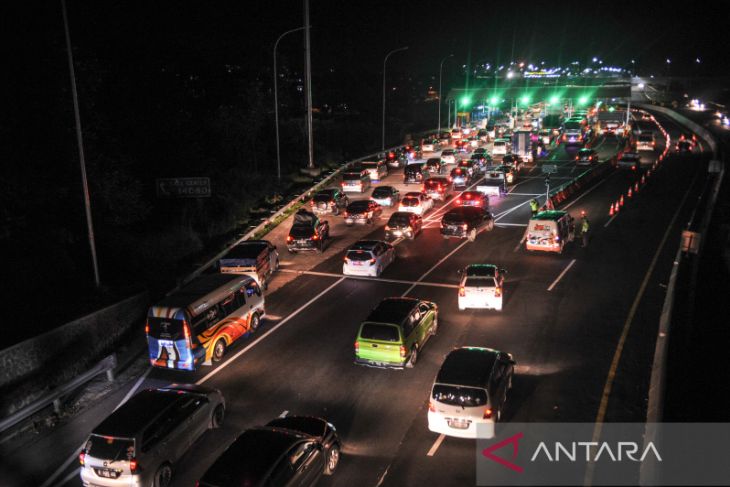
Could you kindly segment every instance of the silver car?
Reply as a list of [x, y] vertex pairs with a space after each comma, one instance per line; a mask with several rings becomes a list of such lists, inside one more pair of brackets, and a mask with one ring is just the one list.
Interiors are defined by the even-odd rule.
[[174, 464], [207, 429], [219, 427], [223, 421], [225, 406], [223, 396], [218, 390], [189, 385], [180, 385], [167, 388], [143, 390], [115, 411], [93, 430], [80, 453], [80, 477], [84, 487], [98, 486], [103, 487], [131, 486], [138, 487], [165, 487], [171, 484]]

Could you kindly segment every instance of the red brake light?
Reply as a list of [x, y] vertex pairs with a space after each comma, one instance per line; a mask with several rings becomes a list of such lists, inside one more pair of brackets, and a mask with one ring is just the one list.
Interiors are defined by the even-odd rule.
[[400, 346], [400, 356], [401, 358], [405, 358], [406, 356], [406, 350], [405, 346]]
[[493, 413], [491, 408], [487, 408], [484, 410], [483, 419], [489, 419], [492, 417], [492, 413]]
[[319, 238], [317, 234], [315, 234], [312, 236], [312, 240], [318, 240]]
[[429, 401], [429, 411], [433, 412], [437, 411], [436, 410], [435, 406], [432, 401]]
[[355, 353], [358, 353], [359, 351], [359, 342], [356, 340], [354, 344]]
[[293, 237], [290, 235], [288, 235], [286, 239], [286, 240], [288, 243], [293, 241]]
[[494, 296], [497, 297], [501, 297], [502, 293], [502, 290], [499, 286], [495, 288]]
[[148, 335], [149, 335], [150, 327], [149, 328], [149, 324], [150, 323], [146, 322], [145, 327], [145, 334]]
[[310, 206], [314, 206], [314, 200], [310, 200]]
[[371, 260], [369, 261], [371, 265], [375, 264], [376, 263], [376, 259], [375, 258], [371, 258], [373, 259], [369, 259]]
[[460, 286], [459, 289], [459, 296], [461, 297], [465, 297], [465, 288], [462, 286]]
[[131, 458], [129, 464], [131, 473], [135, 473], [138, 467], [138, 464], [136, 458]]
[[462, 225], [463, 230], [465, 230], [465, 232], [468, 228], [468, 225], [465, 223], [463, 224]]
[[461, 203], [461, 199], [457, 199], [456, 201], [456, 205], [460, 205]]
[[85, 451], [81, 451], [79, 454], [79, 462], [81, 466], [84, 466], [85, 464], [85, 457], [86, 453]]

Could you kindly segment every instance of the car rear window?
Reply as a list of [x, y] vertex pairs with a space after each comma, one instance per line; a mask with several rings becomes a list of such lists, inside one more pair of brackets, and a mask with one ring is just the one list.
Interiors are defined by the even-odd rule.
[[390, 217], [388, 222], [388, 226], [406, 226], [410, 225], [410, 219], [407, 215], [399, 214], [395, 214]]
[[346, 181], [358, 181], [362, 178], [360, 173], [346, 173], [344, 174], [343, 175], [343, 180]]
[[647, 134], [640, 134], [639, 136], [639, 140], [645, 142], [645, 141], [649, 141], [649, 142], [653, 140], [653, 134], [649, 134], [651, 133]]
[[451, 385], [435, 384], [432, 393], [432, 398], [437, 401], [444, 404], [457, 406], [470, 407], [482, 406], [487, 404], [487, 390], [469, 387], [462, 387]]
[[159, 339], [172, 339], [174, 340], [181, 336], [183, 328], [183, 322], [179, 320], [164, 318], [148, 317], [147, 322], [149, 325], [149, 336]]
[[405, 207], [414, 207], [419, 206], [419, 199], [412, 197], [406, 197], [401, 200], [401, 205]]
[[496, 287], [496, 284], [493, 278], [475, 277], [468, 277], [465, 283], [465, 287]]
[[294, 238], [310, 238], [313, 234], [313, 228], [308, 226], [302, 226], [296, 225], [291, 228], [290, 235]]
[[367, 210], [369, 205], [367, 200], [360, 200], [362, 201], [357, 201], [352, 203], [347, 207], [347, 211], [350, 212], [361, 211], [365, 211]]
[[397, 327], [391, 325], [368, 323], [362, 326], [360, 334], [360, 338], [365, 339], [395, 342], [400, 342], [400, 337], [399, 332]]
[[135, 447], [133, 439], [104, 436], [92, 434], [85, 445], [85, 450], [88, 455], [96, 459], [109, 460], [121, 460], [125, 461], [135, 457]]
[[373, 197], [386, 197], [391, 196], [391, 192], [390, 188], [386, 187], [378, 187], [372, 193]]
[[369, 251], [357, 250], [349, 250], [347, 254], [347, 259], [355, 261], [366, 261], [372, 259], [373, 255]]
[[328, 193], [317, 193], [313, 198], [314, 201], [319, 202], [329, 202], [332, 198], [332, 194]]

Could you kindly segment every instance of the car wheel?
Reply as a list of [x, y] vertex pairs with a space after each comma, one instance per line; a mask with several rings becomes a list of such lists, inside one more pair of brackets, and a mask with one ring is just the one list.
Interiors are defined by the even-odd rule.
[[473, 242], [475, 241], [477, 232], [476, 233], [476, 228], [474, 228], [469, 232], [468, 236], [468, 240], [471, 242]]
[[219, 404], [214, 410], [211, 419], [211, 427], [214, 429], [220, 428], [223, 422], [225, 414], [225, 409], [223, 405]]
[[418, 356], [418, 347], [414, 346], [411, 351], [411, 354], [409, 359], [405, 366], [408, 368], [413, 368], [417, 362]]
[[259, 328], [260, 324], [260, 317], [258, 313], [254, 313], [253, 317], [251, 318], [250, 327], [251, 331], [255, 331]]
[[330, 448], [326, 463], [324, 473], [326, 475], [332, 475], [336, 469], [339, 463], [340, 455], [340, 446], [336, 443]]
[[226, 348], [226, 344], [225, 339], [221, 338], [215, 343], [213, 350], [211, 358], [213, 362], [220, 362], [225, 354]]
[[167, 487], [170, 485], [173, 473], [171, 465], [169, 463], [165, 463], [160, 466], [155, 474], [153, 482], [153, 487]]

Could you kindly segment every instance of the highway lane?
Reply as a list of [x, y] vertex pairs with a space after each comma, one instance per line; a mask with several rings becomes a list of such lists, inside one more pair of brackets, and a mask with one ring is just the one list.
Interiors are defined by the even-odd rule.
[[[417, 286], [411, 294], [433, 299], [442, 307], [441, 332], [427, 346], [416, 369], [406, 371], [385, 371], [355, 367], [352, 362], [353, 329], [382, 296], [402, 293], [411, 286], [348, 280], [336, 285], [327, 295], [207, 382], [223, 390], [229, 402], [230, 413], [224, 429], [207, 435], [181, 464], [185, 467], [177, 472], [178, 485], [189, 485], [239, 430], [265, 422], [284, 411], [324, 415], [343, 431], [346, 447], [341, 470], [333, 480], [337, 483], [351, 481], [358, 485], [370, 485], [371, 476], [362, 473], [380, 471], [397, 452], [399, 442], [416, 418], [441, 359], [478, 318], [455, 310], [455, 290]], [[475, 244], [465, 244], [449, 261], [436, 268], [425, 280], [456, 283], [455, 270], [478, 254], [503, 259], [511, 271], [507, 288], [507, 310], [514, 306], [512, 297], [532, 285], [545, 289], [560, 271], [559, 260], [530, 255], [521, 256], [512, 251], [524, 229], [508, 226], [480, 236]], [[408, 280], [416, 280], [446, 254], [459, 246], [461, 242], [442, 240], [436, 228], [430, 228], [414, 242], [405, 242], [398, 247], [400, 260], [383, 275]], [[273, 317], [285, 317], [338, 280], [316, 276], [300, 276], [271, 295], [267, 303], [267, 312]], [[508, 196], [495, 205], [495, 214], [516, 208], [504, 218], [508, 222], [525, 223], [530, 211], [524, 203], [544, 187], [541, 175], [527, 180], [519, 190], [528, 196]], [[154, 370], [143, 386], [202, 379], [211, 369], [205, 368], [193, 375]], [[325, 252], [325, 259], [315, 269], [341, 273], [341, 252]], [[300, 255], [285, 259], [296, 269]], [[370, 236], [382, 235], [382, 227], [370, 231]], [[574, 164], [566, 160], [564, 170], [573, 171]], [[263, 333], [278, 320], [271, 320], [262, 328]], [[231, 355], [246, 346], [244, 341], [232, 350]], [[339, 316], [346, 317], [341, 326], [336, 322]], [[367, 234], [367, 228], [357, 232]]]

